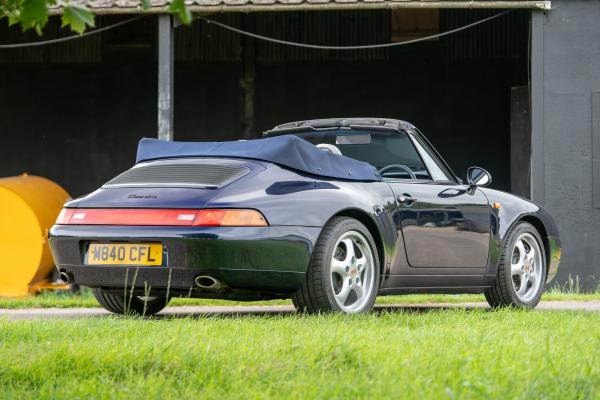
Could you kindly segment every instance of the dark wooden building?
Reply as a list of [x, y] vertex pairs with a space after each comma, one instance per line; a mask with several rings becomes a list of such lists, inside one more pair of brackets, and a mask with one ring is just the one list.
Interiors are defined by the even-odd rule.
[[512, 191], [545, 205], [557, 218], [565, 246], [559, 281], [578, 275], [586, 288], [596, 287], [600, 268], [600, 125], [600, 0], [515, 1], [323, 0], [193, 0], [188, 3], [193, 13], [235, 28], [286, 41], [339, 46], [399, 42], [447, 32], [508, 10], [512, 12], [460, 32], [413, 44], [389, 48], [343, 51], [300, 48], [249, 38], [198, 18], [189, 26], [181, 26], [167, 14], [168, 0], [154, 1], [150, 12], [142, 13], [137, 0], [90, 0], [83, 3], [97, 14], [97, 28], [128, 22], [100, 33], [53, 45], [5, 49], [1, 44], [33, 42], [67, 36], [57, 16], [51, 18], [43, 38], [0, 25], [0, 177], [27, 172], [52, 178], [76, 197], [94, 189], [133, 163], [137, 141], [143, 136], [193, 140], [220, 140], [259, 137], [262, 131], [285, 121], [336, 116], [372, 116], [404, 119], [416, 124], [445, 156], [459, 176], [472, 164], [490, 169], [496, 188]]

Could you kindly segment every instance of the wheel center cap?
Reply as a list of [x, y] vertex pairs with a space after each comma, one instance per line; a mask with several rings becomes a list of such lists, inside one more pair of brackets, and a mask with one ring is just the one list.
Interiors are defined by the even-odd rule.
[[354, 279], [358, 274], [358, 269], [355, 267], [354, 267], [350, 270], [350, 274]]

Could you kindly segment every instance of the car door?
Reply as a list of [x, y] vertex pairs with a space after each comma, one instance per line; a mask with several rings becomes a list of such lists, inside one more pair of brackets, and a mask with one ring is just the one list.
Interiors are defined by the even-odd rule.
[[413, 165], [409, 167], [420, 172], [419, 179], [399, 179], [387, 180], [396, 195], [397, 213], [396, 222], [402, 233], [407, 260], [410, 267], [417, 268], [484, 268], [487, 264], [490, 236], [490, 211], [487, 197], [480, 191], [459, 183], [425, 140], [416, 132], [408, 132], [411, 142], [423, 165]]

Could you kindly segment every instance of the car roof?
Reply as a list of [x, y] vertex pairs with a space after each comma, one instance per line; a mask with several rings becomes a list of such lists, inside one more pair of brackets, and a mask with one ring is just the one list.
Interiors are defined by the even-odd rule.
[[[375, 167], [365, 162], [351, 158], [336, 155], [319, 149], [309, 142], [295, 135], [276, 136], [245, 141], [199, 142], [188, 142], [168, 141], [151, 138], [144, 138], [139, 141], [136, 159], [136, 163], [148, 161], [166, 159], [215, 158], [260, 160], [310, 174], [324, 177], [358, 181], [381, 181], [381, 177]], [[227, 174], [227, 172], [213, 172], [211, 176], [215, 178], [219, 174]], [[191, 173], [189, 167], [183, 167], [186, 173]]]
[[355, 129], [359, 130], [366, 129], [390, 131], [396, 131], [398, 132], [410, 129], [416, 129], [413, 125], [405, 121], [385, 118], [328, 118], [326, 119], [317, 119], [291, 122], [278, 125], [272, 129], [264, 132], [263, 136], [275, 136], [285, 134], [290, 134], [315, 131], [343, 129]]

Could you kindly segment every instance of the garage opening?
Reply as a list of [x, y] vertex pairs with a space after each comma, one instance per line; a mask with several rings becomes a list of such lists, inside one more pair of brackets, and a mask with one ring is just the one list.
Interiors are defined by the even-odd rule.
[[[404, 119], [416, 125], [440, 151], [457, 174], [463, 177], [468, 166], [478, 165], [489, 170], [494, 180], [493, 187], [529, 196], [529, 68], [530, 10], [515, 10], [496, 19], [447, 36], [405, 46], [355, 51], [330, 51], [299, 48], [252, 39], [197, 19], [190, 27], [176, 27], [174, 40], [175, 64], [174, 140], [225, 140], [259, 137], [263, 131], [287, 121], [333, 117], [382, 117]], [[157, 71], [157, 20], [147, 17], [95, 36], [50, 47], [0, 51], [0, 78], [3, 91], [0, 102], [5, 144], [0, 150], [0, 175], [14, 175], [25, 171], [50, 177], [76, 196], [89, 192], [132, 165], [137, 141], [143, 136], [156, 137]], [[283, 40], [324, 45], [354, 45], [399, 42], [452, 30], [499, 13], [503, 10], [398, 9], [392, 10], [297, 11], [211, 14], [210, 18], [236, 28]], [[97, 17], [98, 28], [126, 19], [122, 16]], [[0, 31], [8, 43], [16, 37], [12, 28], [1, 26]], [[53, 38], [52, 26], [61, 22], [53, 16], [45, 38]], [[36, 108], [36, 119], [29, 119], [27, 109]]]

